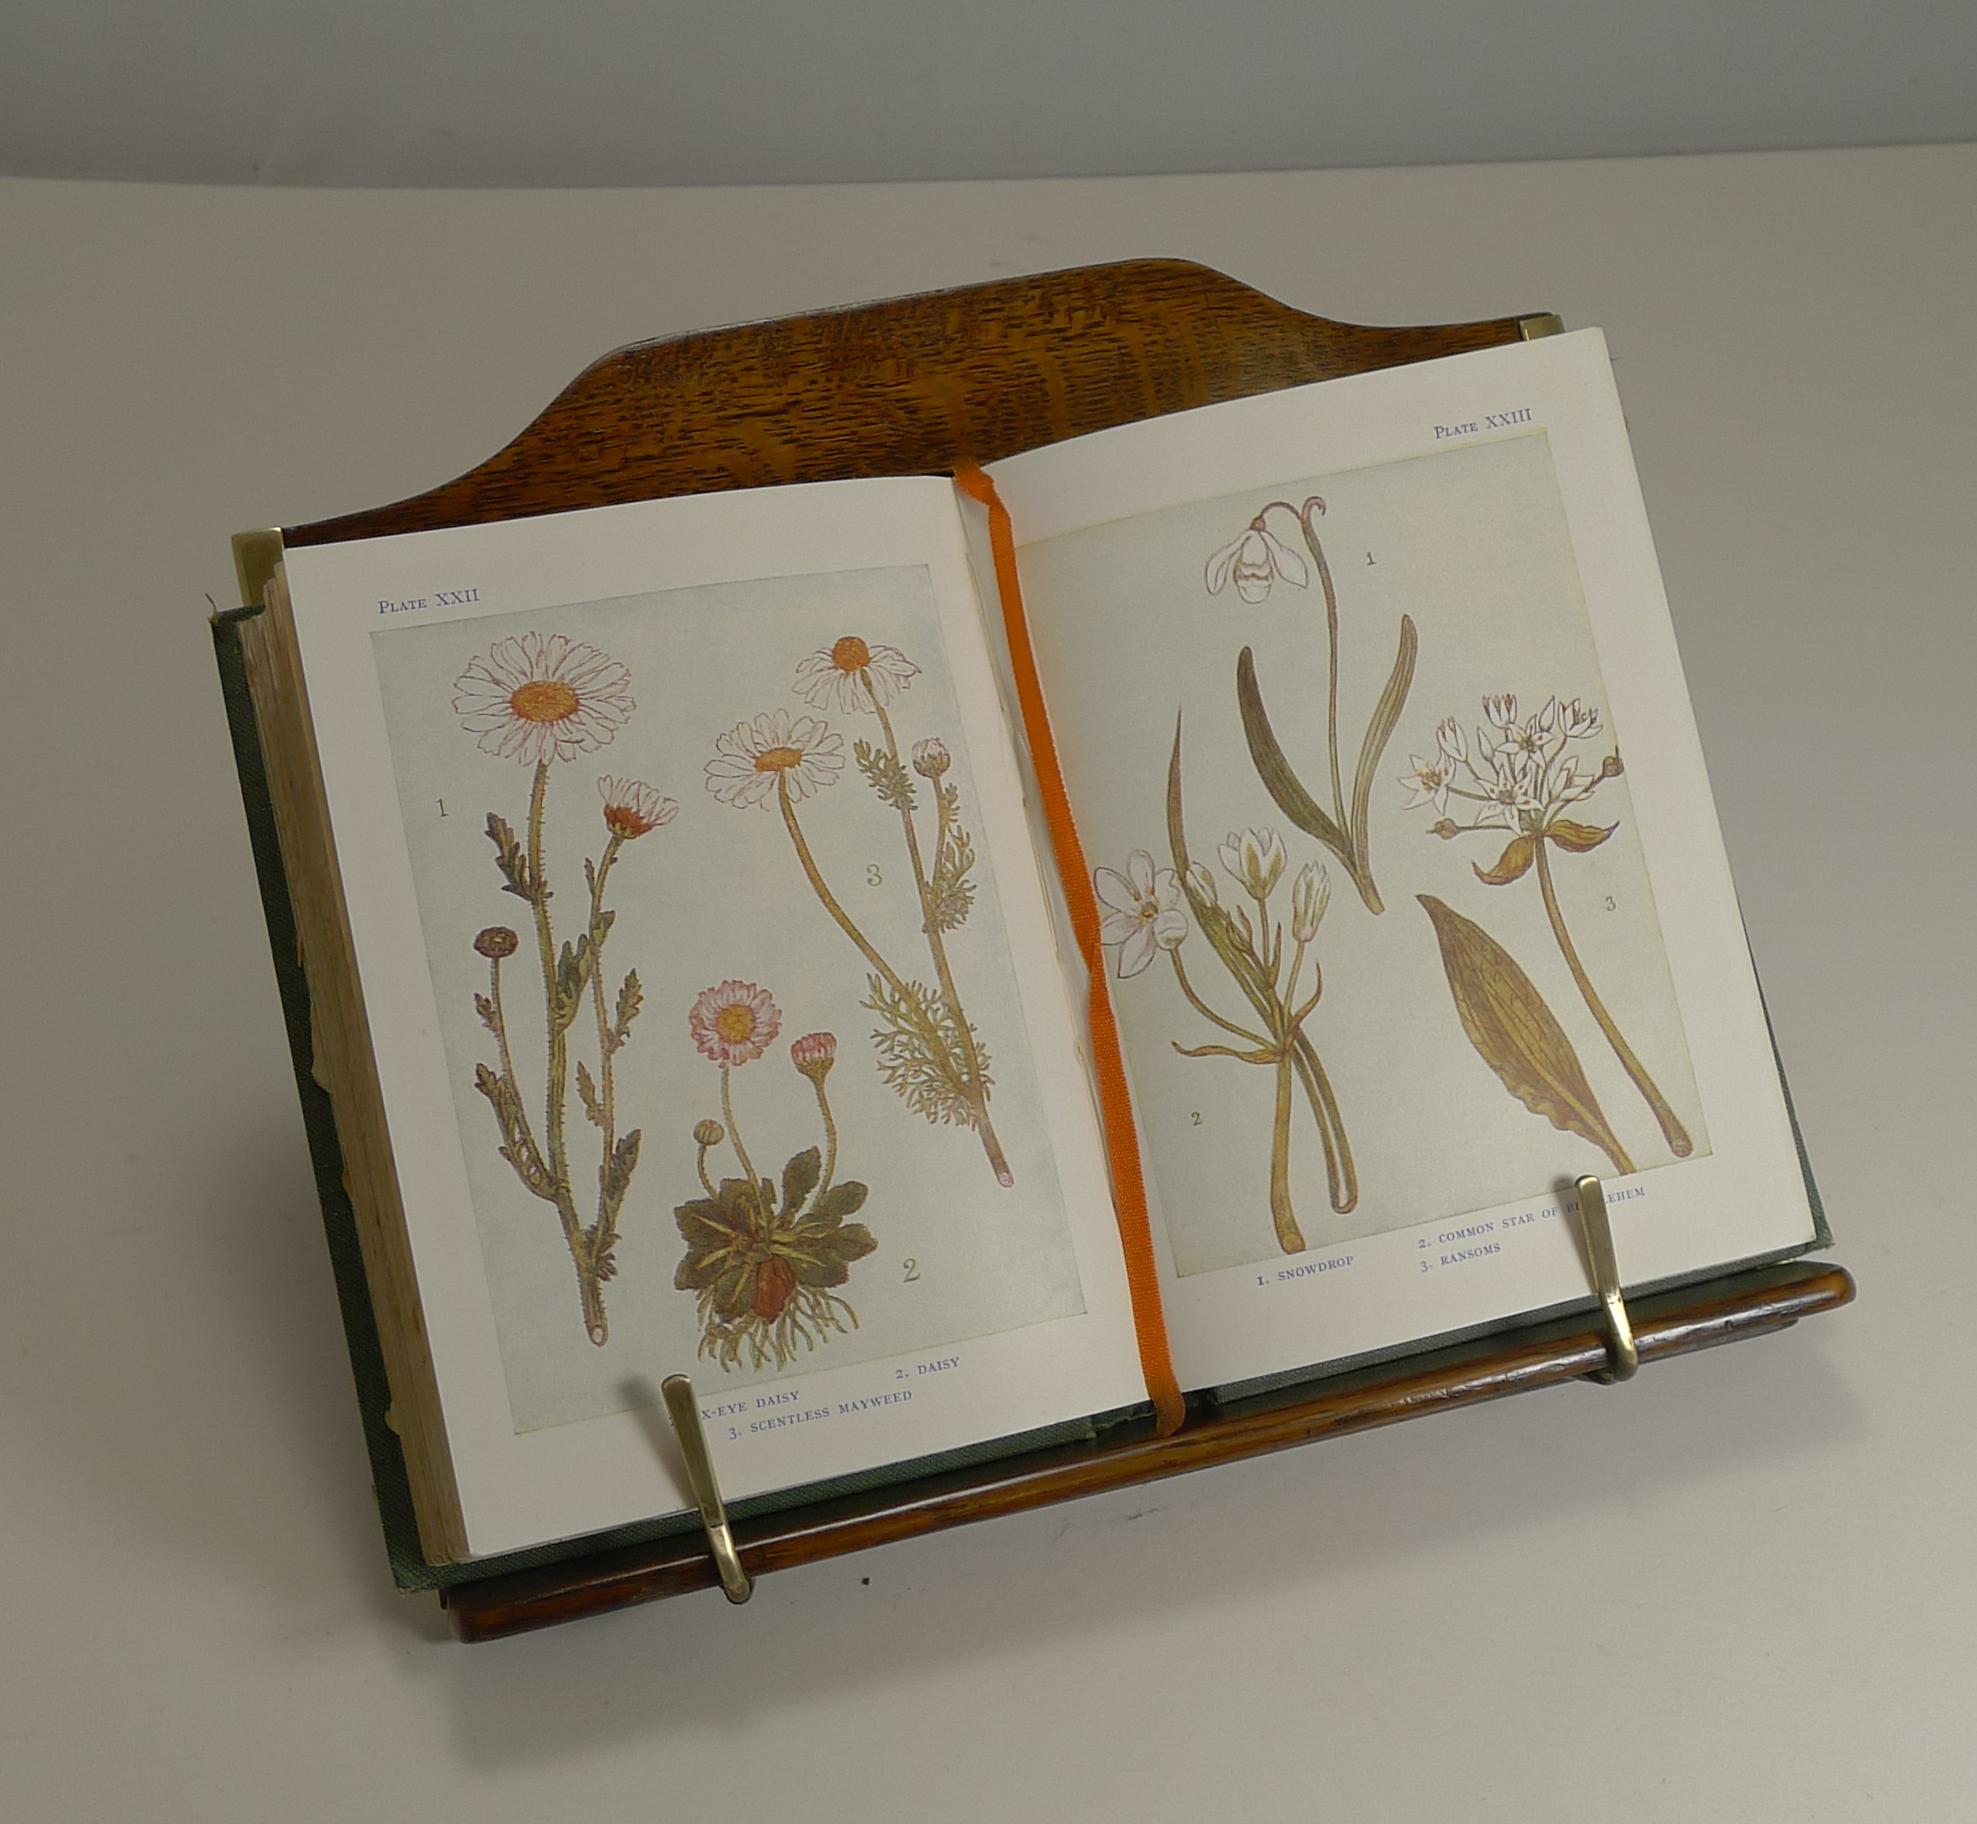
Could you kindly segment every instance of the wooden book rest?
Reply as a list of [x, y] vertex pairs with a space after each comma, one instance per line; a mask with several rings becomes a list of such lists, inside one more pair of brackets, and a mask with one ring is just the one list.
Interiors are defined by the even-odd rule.
[[[1133, 420], [1288, 386], [1492, 346], [1558, 330], [1548, 314], [1416, 328], [1356, 327], [1297, 312], [1214, 271], [1182, 261], [1142, 260], [1029, 277], [634, 345], [594, 363], [509, 445], [457, 480], [392, 505], [235, 541], [245, 599], [255, 602], [282, 549], [682, 494], [857, 476], [940, 473]], [[1587, 1376], [1607, 1368], [1607, 1339], [1595, 1312], [1234, 1402], [1199, 1399], [1178, 1435], [1156, 1440], [1147, 1426], [734, 1524], [740, 1562], [751, 1576], [973, 1521]], [[717, 1584], [706, 1535], [693, 1533], [455, 1584], [441, 1594], [459, 1636], [478, 1641]], [[1843, 1268], [1808, 1261], [1758, 1268], [1630, 1304], [1642, 1363], [1778, 1329], [1851, 1300], [1854, 1284]]]

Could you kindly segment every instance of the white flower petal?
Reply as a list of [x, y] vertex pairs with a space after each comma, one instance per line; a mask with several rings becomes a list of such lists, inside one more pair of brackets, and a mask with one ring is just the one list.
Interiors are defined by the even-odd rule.
[[1134, 913], [1138, 903], [1139, 895], [1128, 878], [1112, 868], [1100, 867], [1094, 871], [1094, 884], [1096, 895], [1105, 905], [1123, 913]]
[[1247, 534], [1245, 533], [1227, 545], [1217, 550], [1208, 559], [1204, 569], [1204, 580], [1209, 595], [1219, 594], [1227, 584], [1230, 570]]
[[1154, 959], [1158, 948], [1151, 922], [1139, 921], [1131, 938], [1120, 947], [1116, 974], [1121, 979], [1127, 979], [1143, 971]]
[[1307, 587], [1309, 579], [1309, 570], [1303, 557], [1264, 527], [1258, 526], [1256, 530], [1268, 552], [1269, 558], [1279, 576], [1298, 587]]
[[1142, 929], [1144, 922], [1134, 912], [1110, 908], [1100, 916], [1099, 929], [1101, 943], [1108, 946], [1122, 944], [1132, 938]]

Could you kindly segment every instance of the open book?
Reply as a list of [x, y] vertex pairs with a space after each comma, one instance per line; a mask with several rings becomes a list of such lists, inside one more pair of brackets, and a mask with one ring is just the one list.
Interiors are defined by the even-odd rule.
[[[1585, 1171], [1605, 1179], [1622, 1273], [1635, 1290], [1803, 1250], [1820, 1239], [1741, 926], [1602, 338], [1589, 331], [1210, 406], [1033, 451], [989, 470], [1013, 531], [1020, 593], [998, 587], [985, 511], [945, 477], [851, 481], [690, 497], [295, 550], [242, 640], [314, 1008], [426, 1556], [458, 1562], [679, 1511], [689, 1497], [652, 1433], [660, 1379], [689, 1370], [729, 1497], [807, 1488], [1145, 1406], [1152, 1355], [1189, 1391], [1314, 1373], [1588, 1300], [1569, 1187]], [[1092, 893], [1124, 1083], [1107, 1072], [1067, 901]], [[1052, 742], [1085, 863], [1069, 882], [1036, 760]], [[1031, 647], [1048, 717], [1027, 714], [1012, 681], [1010, 627]], [[1127, 1268], [1135, 1239], [1150, 1240], [1157, 1334]], [[1104, 1111], [1127, 1106], [1142, 1170], [1126, 1173]], [[1113, 1187], [1144, 1181], [1124, 1228]]]

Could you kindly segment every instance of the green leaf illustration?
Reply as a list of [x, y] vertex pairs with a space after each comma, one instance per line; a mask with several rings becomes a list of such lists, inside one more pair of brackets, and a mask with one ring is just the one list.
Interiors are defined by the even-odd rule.
[[889, 752], [861, 739], [854, 744], [854, 757], [863, 775], [883, 802], [895, 810], [909, 813], [916, 805], [916, 795], [913, 782], [903, 765]]
[[576, 1078], [578, 1093], [586, 1114], [593, 1124], [601, 1129], [605, 1124], [601, 1101], [594, 1081], [586, 1063], [579, 1059], [576, 1068]]
[[1175, 737], [1169, 765], [1166, 800], [1166, 816], [1170, 846], [1177, 875], [1185, 881], [1190, 865], [1184, 826], [1181, 755], [1182, 751], [1182, 716], [1177, 712]]
[[1359, 867], [1370, 875], [1369, 805], [1376, 769], [1402, 713], [1413, 678], [1418, 654], [1418, 632], [1410, 616], [1402, 615], [1397, 659], [1368, 724], [1357, 765], [1351, 810], [1351, 832]]
[[602, 1170], [601, 1197], [607, 1226], [613, 1223], [627, 1191], [638, 1160], [642, 1137], [641, 1130], [634, 1129], [619, 1138], [609, 1160]]
[[856, 1181], [842, 1181], [833, 1185], [819, 1201], [806, 1223], [829, 1227], [858, 1212], [865, 1204], [868, 1194], [867, 1185]]
[[[1275, 736], [1258, 685], [1252, 649], [1245, 646], [1238, 657], [1237, 696], [1244, 731], [1254, 765], [1268, 792], [1287, 818], [1328, 847], [1348, 866], [1354, 865], [1353, 846], [1346, 832], [1317, 804], [1297, 776]], [[1403, 648], [1409, 679], [1412, 672], [1412, 655], [1408, 639], [1412, 623], [1404, 623]], [[1370, 773], [1362, 783], [1370, 790]]]
[[515, 894], [533, 905], [550, 897], [547, 889], [540, 889], [531, 872], [527, 858], [510, 824], [496, 813], [489, 813], [485, 830], [496, 851], [496, 864], [505, 881], [503, 890]]
[[1537, 839], [1529, 834], [1518, 834], [1508, 843], [1494, 866], [1487, 870], [1472, 862], [1472, 869], [1483, 883], [1493, 886], [1507, 885], [1522, 877], [1532, 867], [1537, 851]]
[[642, 989], [635, 969], [626, 975], [617, 996], [613, 1025], [608, 1036], [609, 1049], [614, 1053], [627, 1042], [630, 1025], [642, 1007]]
[[1472, 1045], [1512, 1095], [1559, 1130], [1577, 1134], [1605, 1153], [1618, 1173], [1629, 1174], [1634, 1169], [1599, 1106], [1571, 1042], [1535, 986], [1514, 959], [1479, 926], [1431, 895], [1417, 896], [1432, 921], [1458, 1014]]
[[876, 1251], [877, 1241], [863, 1224], [824, 1225], [807, 1222], [798, 1225], [787, 1243], [777, 1251], [789, 1261], [799, 1285], [810, 1287], [834, 1287], [848, 1283], [850, 1262]]
[[1617, 826], [1593, 826], [1561, 818], [1550, 825], [1547, 832], [1554, 844], [1572, 852], [1586, 852], [1605, 842]]
[[821, 1154], [814, 1145], [790, 1158], [782, 1171], [782, 1199], [778, 1212], [778, 1220], [785, 1219], [794, 1214], [816, 1186], [821, 1176]]

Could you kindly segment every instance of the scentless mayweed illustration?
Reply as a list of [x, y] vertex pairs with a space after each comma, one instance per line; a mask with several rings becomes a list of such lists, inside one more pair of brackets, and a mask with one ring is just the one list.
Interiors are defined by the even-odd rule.
[[[1223, 906], [1211, 869], [1190, 859], [1184, 827], [1179, 719], [1168, 776], [1167, 821], [1173, 868], [1160, 867], [1147, 850], [1133, 851], [1124, 872], [1099, 867], [1093, 881], [1101, 905], [1100, 940], [1114, 951], [1119, 978], [1138, 977], [1163, 953], [1189, 1006], [1233, 1041], [1173, 1046], [1184, 1057], [1228, 1059], [1270, 1069], [1275, 1092], [1267, 1196], [1276, 1239], [1286, 1254], [1306, 1247], [1290, 1194], [1290, 1142], [1295, 1088], [1301, 1088], [1320, 1133], [1332, 1208], [1343, 1215], [1357, 1206], [1358, 1189], [1351, 1148], [1328, 1075], [1304, 1028], [1324, 994], [1323, 968], [1313, 948], [1330, 899], [1329, 871], [1313, 860], [1303, 863], [1290, 883], [1287, 907], [1272, 902], [1290, 863], [1283, 840], [1275, 830], [1232, 831], [1217, 851], [1224, 870], [1249, 905]], [[1248, 1006], [1247, 1018], [1228, 1018], [1197, 991], [1183, 960], [1183, 947], [1195, 925]], [[1304, 993], [1306, 957], [1310, 962], [1309, 989]]]
[[[1552, 852], [1587, 854], [1611, 838], [1618, 824], [1594, 824], [1566, 815], [1624, 772], [1618, 750], [1597, 751], [1603, 726], [1597, 708], [1551, 696], [1538, 711], [1520, 717], [1516, 695], [1485, 695], [1473, 747], [1453, 715], [1438, 723], [1430, 755], [1411, 754], [1409, 772], [1399, 781], [1410, 793], [1408, 809], [1432, 807], [1440, 814], [1430, 831], [1447, 841], [1469, 833], [1508, 839], [1492, 867], [1473, 866], [1484, 885], [1504, 888], [1534, 871], [1552, 933], [1587, 1009], [1651, 1112], [1677, 1159], [1694, 1151], [1690, 1135], [1623, 1034], [1597, 991], [1567, 927], [1553, 873]], [[1450, 984], [1470, 1040], [1514, 1095], [1559, 1127], [1580, 1133], [1606, 1152], [1619, 1172], [1635, 1169], [1593, 1098], [1567, 1036], [1525, 973], [1488, 934], [1434, 898], [1421, 896], [1436, 930]], [[1465, 823], [1448, 816], [1451, 798], [1467, 807]]]
[[[851, 1263], [872, 1253], [878, 1245], [867, 1226], [845, 1220], [866, 1204], [866, 1184], [837, 1179], [839, 1136], [824, 1085], [837, 1055], [835, 1035], [820, 1031], [799, 1037], [788, 1046], [789, 1062], [814, 1090], [825, 1143], [791, 1155], [782, 1169], [780, 1188], [757, 1173], [743, 1139], [733, 1100], [732, 1073], [763, 1057], [781, 1032], [782, 1014], [769, 993], [753, 983], [729, 979], [701, 992], [687, 1020], [694, 1045], [719, 1068], [721, 1119], [703, 1118], [691, 1130], [703, 1196], [678, 1205], [674, 1215], [687, 1249], [675, 1272], [675, 1289], [695, 1293], [702, 1334], [698, 1353], [728, 1371], [740, 1366], [745, 1351], [750, 1369], [787, 1367], [800, 1344], [813, 1352], [828, 1335], [859, 1327], [854, 1308], [831, 1289], [847, 1283]], [[708, 1156], [725, 1142], [732, 1146], [742, 1176], [713, 1181]]]
[[[532, 632], [497, 641], [456, 680], [453, 708], [485, 752], [533, 767], [524, 836], [497, 812], [485, 824], [505, 890], [529, 905], [544, 1008], [545, 1057], [540, 1136], [521, 1085], [504, 994], [503, 966], [519, 953], [523, 940], [508, 926], [489, 926], [474, 939], [474, 948], [489, 964], [489, 989], [475, 995], [475, 1008], [497, 1044], [498, 1067], [476, 1065], [476, 1086], [491, 1106], [500, 1137], [499, 1153], [529, 1193], [554, 1207], [577, 1275], [582, 1320], [590, 1342], [602, 1346], [609, 1336], [602, 1288], [615, 1274], [619, 1215], [639, 1157], [641, 1130], [618, 1131], [615, 1062], [642, 1002], [637, 972], [628, 972], [607, 1004], [602, 957], [616, 915], [603, 904], [607, 882], [623, 848], [671, 821], [678, 804], [640, 781], [608, 775], [597, 780], [605, 839], [599, 857], [583, 861], [587, 901], [576, 940], [557, 942], [550, 904], [553, 896], [544, 850], [551, 768], [607, 744], [635, 709], [627, 668], [592, 645]], [[577, 1201], [567, 1109], [573, 1063], [577, 1096], [599, 1139], [594, 1212], [587, 1221]], [[572, 1033], [588, 1002], [595, 1021], [594, 1072]]]
[[[900, 650], [849, 634], [799, 663], [794, 690], [812, 707], [875, 716], [882, 741], [856, 740], [852, 756], [873, 793], [898, 817], [909, 874], [935, 978], [933, 984], [910, 978], [885, 958], [829, 887], [795, 808], [838, 780], [844, 769], [843, 738], [817, 716], [764, 712], [721, 735], [705, 771], [708, 791], [733, 806], [775, 805], [812, 892], [869, 966], [867, 1007], [879, 1021], [873, 1035], [881, 1077], [907, 1104], [930, 1122], [962, 1126], [977, 1133], [999, 1184], [1014, 1181], [989, 1113], [992, 1082], [988, 1052], [962, 1005], [947, 940], [967, 922], [975, 901], [975, 850], [961, 820], [960, 790], [950, 777], [952, 754], [938, 737], [915, 741], [908, 770], [887, 707], [920, 672]], [[918, 776], [932, 797], [932, 825], [923, 842]], [[885, 885], [884, 869], [871, 865], [868, 884]]]
[[[1331, 803], [1323, 809], [1299, 778], [1279, 743], [1264, 705], [1252, 648], [1245, 646], [1237, 659], [1237, 698], [1246, 738], [1258, 775], [1285, 816], [1328, 848], [1342, 863], [1368, 909], [1377, 914], [1385, 909], [1372, 874], [1369, 821], [1371, 790], [1384, 751], [1402, 712], [1417, 663], [1418, 635], [1412, 618], [1402, 614], [1397, 657], [1363, 736], [1349, 802], [1345, 793], [1339, 746], [1340, 622], [1337, 590], [1315, 522], [1327, 512], [1323, 498], [1311, 495], [1298, 507], [1280, 499], [1264, 503], [1236, 539], [1214, 552], [1205, 563], [1204, 579], [1209, 595], [1219, 595], [1232, 583], [1241, 601], [1254, 605], [1264, 602], [1278, 580], [1305, 590], [1315, 566], [1325, 604], [1328, 642], [1328, 693], [1326, 731]], [[1311, 562], [1275, 534], [1271, 515], [1290, 515]]]

